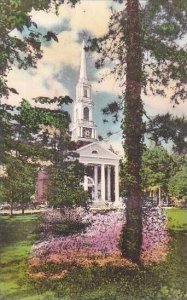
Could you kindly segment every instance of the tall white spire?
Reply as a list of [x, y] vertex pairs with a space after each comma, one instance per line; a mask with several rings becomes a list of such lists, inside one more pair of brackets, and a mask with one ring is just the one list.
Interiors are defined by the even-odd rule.
[[80, 75], [78, 83], [76, 87], [76, 100], [74, 101], [73, 110], [73, 118], [72, 116], [73, 121], [71, 125], [72, 136], [72, 140], [77, 141], [79, 140], [88, 142], [92, 142], [96, 140], [97, 140], [97, 136], [96, 127], [93, 120], [93, 102], [91, 96], [91, 85], [89, 81], [88, 81], [86, 65], [86, 59], [85, 42], [84, 39], [82, 45], [81, 60], [80, 71]]
[[87, 74], [86, 59], [85, 46], [85, 42], [83, 39], [82, 46], [81, 59], [80, 74], [80, 79], [78, 80], [85, 82], [83, 81], [88, 81]]

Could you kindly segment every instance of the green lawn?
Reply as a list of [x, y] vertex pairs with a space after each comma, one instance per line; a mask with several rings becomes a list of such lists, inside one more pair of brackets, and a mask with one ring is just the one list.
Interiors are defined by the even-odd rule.
[[168, 220], [168, 229], [171, 230], [187, 230], [187, 209], [173, 208], [168, 208], [170, 209], [165, 209], [165, 212], [167, 216]]
[[118, 267], [93, 268], [89, 269], [83, 268], [74, 270], [63, 279], [59, 280], [39, 280], [31, 281], [27, 275], [27, 258], [32, 245], [36, 237], [35, 232], [39, 224], [37, 215], [16, 216], [12, 218], [6, 217], [2, 217], [0, 221], [0, 228], [3, 233], [0, 253], [1, 257], [0, 288], [0, 299], [5, 300], [108, 300], [183, 300], [187, 299], [186, 283], [187, 269], [184, 263], [186, 257], [187, 245], [187, 239], [185, 234], [182, 229], [186, 230], [186, 221], [187, 211], [178, 209], [169, 209], [165, 211], [169, 218], [168, 229], [181, 229], [177, 231], [173, 230], [173, 243], [167, 261], [161, 264], [145, 267], [128, 268]]
[[[23, 216], [21, 215], [19, 216], [14, 216], [10, 218], [9, 216], [5, 216], [1, 217], [0, 222], [0, 230], [2, 233], [0, 237], [1, 238], [0, 257], [0, 270], [1, 268], [0, 277], [0, 299], [22, 300], [23, 299], [31, 300], [48, 299], [43, 297], [41, 299], [36, 293], [33, 287], [28, 278], [27, 273], [27, 258], [35, 239], [35, 231], [38, 225], [38, 215], [27, 215]], [[48, 292], [42, 294], [47, 297]]]

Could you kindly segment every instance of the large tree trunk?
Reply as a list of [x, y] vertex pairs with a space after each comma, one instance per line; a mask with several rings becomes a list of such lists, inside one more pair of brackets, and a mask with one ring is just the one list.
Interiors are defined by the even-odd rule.
[[126, 161], [126, 170], [129, 179], [128, 184], [127, 215], [126, 214], [127, 222], [122, 233], [122, 250], [123, 254], [133, 261], [138, 263], [140, 255], [142, 236], [142, 211], [141, 188], [140, 172], [142, 152], [142, 119], [143, 107], [141, 99], [141, 88], [142, 66], [141, 32], [139, 9], [139, 0], [127, 0], [127, 30], [128, 34], [127, 41], [127, 66], [126, 87], [124, 111], [124, 118], [123, 131], [125, 142], [124, 149], [125, 147]]

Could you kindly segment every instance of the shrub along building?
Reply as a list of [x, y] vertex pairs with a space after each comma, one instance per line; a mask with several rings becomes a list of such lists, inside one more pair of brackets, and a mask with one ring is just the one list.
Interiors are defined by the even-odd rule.
[[[73, 104], [72, 122], [70, 126], [70, 130], [72, 133], [72, 140], [78, 143], [76, 152], [79, 154], [79, 161], [86, 166], [86, 175], [84, 177], [84, 182], [82, 183], [84, 190], [88, 191], [89, 197], [93, 205], [109, 205], [120, 206], [119, 193], [119, 156], [110, 150], [106, 148], [103, 142], [98, 141], [96, 126], [93, 119], [93, 101], [91, 95], [91, 85], [88, 79], [87, 74], [85, 44], [83, 40], [81, 57], [80, 74], [76, 90], [76, 98]], [[45, 192], [46, 176], [41, 170], [41, 175], [39, 171], [36, 192], [36, 201], [41, 203], [46, 201], [47, 196]]]

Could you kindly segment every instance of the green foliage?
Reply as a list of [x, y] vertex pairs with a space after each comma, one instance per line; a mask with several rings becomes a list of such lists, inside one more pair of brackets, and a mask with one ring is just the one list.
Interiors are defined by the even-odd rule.
[[[186, 158], [175, 154], [169, 154], [167, 150], [162, 146], [156, 146], [151, 148], [145, 149], [143, 153], [142, 160], [141, 176], [142, 180], [142, 190], [157, 187], [161, 187], [164, 192], [169, 194], [172, 197], [180, 198], [179, 195], [185, 198], [186, 192]], [[128, 197], [128, 182], [130, 181], [130, 177], [127, 171], [126, 164], [125, 160], [120, 160], [120, 192], [122, 197]]]
[[146, 127], [146, 132], [149, 136], [150, 139], [154, 141], [158, 146], [163, 140], [165, 143], [172, 142], [174, 152], [178, 153], [179, 154], [185, 154], [187, 151], [187, 140], [186, 142], [187, 134], [187, 119], [184, 117], [175, 117], [168, 113], [164, 115], [157, 115], [148, 121]]
[[39, 97], [35, 99], [36, 104], [38, 102], [42, 104], [56, 104], [58, 108], [54, 109], [42, 107], [36, 107], [38, 106], [32, 107], [31, 104], [26, 100], [21, 101], [21, 106], [17, 108], [20, 113], [18, 117], [21, 124], [23, 124], [25, 128], [34, 132], [39, 132], [37, 131], [41, 130], [41, 126], [49, 126], [57, 128], [63, 128], [67, 131], [69, 125], [70, 119], [69, 114], [62, 109], [61, 110], [61, 105], [71, 103], [72, 101], [69, 97], [65, 96], [67, 97], [55, 97], [54, 99], [50, 99], [46, 97]]
[[85, 206], [88, 196], [79, 182], [83, 182], [84, 171], [84, 167], [85, 166], [81, 165], [77, 160], [73, 162], [69, 162], [65, 161], [58, 166], [55, 165], [49, 169], [49, 177], [48, 190], [49, 204], [55, 207], [61, 207], [59, 208], [74, 206], [72, 207], [79, 206]]
[[175, 162], [172, 156], [161, 146], [157, 146], [155, 147], [144, 151], [142, 159], [142, 184], [143, 188], [148, 188], [156, 186], [161, 187], [166, 190], [167, 190], [167, 186], [170, 178], [173, 173], [173, 171], [175, 166]]
[[6, 174], [5, 176], [1, 178], [2, 184], [2, 200], [12, 204], [13, 203], [20, 203], [22, 207], [23, 211], [24, 210], [24, 206], [30, 202], [31, 202], [31, 196], [34, 194], [35, 190], [35, 183], [36, 169], [32, 166], [26, 162], [23, 161], [15, 157], [11, 156], [7, 159], [6, 168]]
[[169, 195], [172, 197], [175, 197], [180, 200], [185, 200], [187, 203], [187, 165], [184, 165], [182, 169], [177, 172], [174, 176], [170, 178], [168, 186]]
[[[70, 118], [68, 113], [62, 109], [63, 104], [69, 104], [72, 100], [67, 96], [50, 99], [46, 97], [39, 97], [35, 99], [35, 103], [40, 103], [40, 107], [31, 105], [25, 98], [17, 108], [8, 107], [4, 104], [0, 104], [1, 114], [0, 120], [4, 130], [2, 137], [4, 143], [1, 149], [2, 157], [2, 163], [6, 165], [8, 177], [3, 178], [7, 193], [5, 198], [11, 203], [14, 202], [24, 203], [27, 194], [27, 199], [34, 193], [33, 188], [33, 166], [37, 167], [41, 167], [45, 161], [50, 162], [50, 166], [46, 167], [49, 178], [49, 200], [54, 206], [58, 206], [61, 202], [62, 206], [81, 205], [85, 202], [87, 196], [80, 184], [83, 178], [84, 172], [83, 166], [75, 159], [77, 155], [74, 150], [75, 144], [71, 142], [71, 138], [69, 130]], [[46, 108], [46, 104], [53, 104], [53, 108]], [[11, 167], [16, 171], [11, 173]]]
[[128, 174], [127, 167], [127, 162], [125, 160], [121, 159], [120, 162], [120, 196], [123, 197], [127, 197], [128, 195], [128, 185], [131, 179], [130, 175]]

